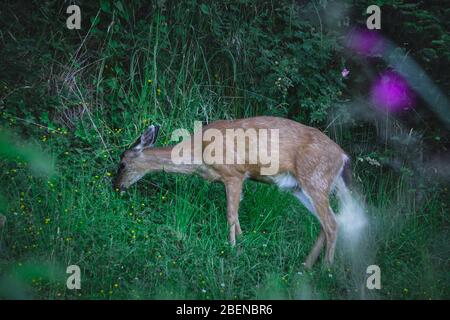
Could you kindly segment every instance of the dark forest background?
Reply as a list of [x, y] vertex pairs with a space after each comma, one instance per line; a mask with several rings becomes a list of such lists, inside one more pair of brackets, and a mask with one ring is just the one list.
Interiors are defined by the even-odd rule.
[[[433, 82], [431, 89], [448, 97], [450, 86], [450, 1], [248, 1], [244, 0], [228, 1], [103, 1], [2, 1], [0, 7], [0, 175], [1, 179], [0, 254], [0, 296], [18, 298], [241, 298], [371, 298], [440, 299], [449, 297], [449, 190], [449, 106], [438, 111], [418, 93], [415, 107], [399, 113], [381, 112], [368, 99], [371, 85], [380, 73], [397, 68], [381, 57], [360, 55], [347, 49], [349, 30], [365, 28], [369, 4], [381, 6], [382, 28], [377, 32], [392, 43], [398, 56], [414, 60]], [[226, 245], [225, 200], [221, 186], [210, 186], [199, 178], [159, 175], [145, 179], [122, 199], [109, 186], [121, 153], [151, 124], [161, 124], [159, 145], [169, 145], [171, 132], [180, 127], [193, 129], [193, 122], [240, 118], [258, 115], [283, 116], [320, 129], [336, 141], [352, 156], [356, 188], [363, 195], [371, 222], [366, 241], [349, 259], [343, 248], [334, 269], [302, 270], [301, 262], [318, 233], [318, 223], [288, 195], [280, 194], [270, 187], [251, 184], [246, 187], [246, 198], [242, 205], [244, 237], [237, 252]], [[376, 292], [360, 289], [366, 275], [360, 259], [380, 266], [383, 273], [383, 289]], [[65, 287], [65, 268], [72, 264], [80, 265], [84, 277], [82, 290], [72, 291]], [[81, 6], [81, 30], [68, 30], [66, 8], [72, 3]], [[345, 78], [341, 73], [344, 69], [351, 71]]]

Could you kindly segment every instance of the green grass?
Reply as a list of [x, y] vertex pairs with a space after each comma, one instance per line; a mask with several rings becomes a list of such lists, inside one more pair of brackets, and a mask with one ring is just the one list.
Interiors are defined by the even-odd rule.
[[[381, 298], [439, 299], [448, 297], [448, 250], [448, 239], [443, 226], [447, 223], [443, 204], [437, 199], [427, 199], [423, 208], [415, 208], [411, 197], [407, 198], [400, 182], [396, 185], [381, 180], [380, 190], [368, 190], [368, 194], [376, 193], [369, 207], [371, 227], [365, 239], [369, 246], [361, 252], [362, 265], [378, 264], [382, 271], [382, 291], [361, 293], [361, 268], [355, 268], [349, 256], [345, 254], [340, 243], [335, 265], [330, 269], [323, 268], [320, 263], [311, 271], [304, 270], [302, 263], [318, 233], [318, 224], [294, 198], [272, 187], [253, 183], [247, 183], [240, 211], [240, 219], [244, 232], [235, 249], [228, 245], [223, 185], [210, 184], [199, 178], [161, 174], [147, 176], [122, 197], [112, 191], [110, 174], [114, 165], [105, 157], [90, 157], [90, 152], [78, 153], [71, 150], [57, 154], [59, 175], [49, 180], [32, 176], [24, 165], [14, 164], [3, 170], [1, 178], [8, 184], [4, 197], [12, 200], [7, 206], [7, 224], [1, 235], [1, 269], [5, 279], [12, 281], [27, 297], [56, 299], [63, 298], [110, 299], [131, 298], [188, 298], [211, 299], [304, 298], [335, 299]], [[71, 291], [65, 287], [65, 268], [73, 264], [80, 266], [82, 273], [81, 290]], [[54, 135], [48, 142], [52, 151], [53, 144], [71, 137]], [[5, 285], [2, 289], [4, 295], [12, 294]]]
[[[247, 182], [240, 210], [240, 221], [244, 233], [234, 249], [228, 245], [225, 195], [222, 185], [208, 183], [197, 177], [158, 174], [147, 176], [122, 197], [112, 190], [111, 181], [121, 154], [151, 122], [162, 126], [158, 146], [169, 144], [171, 131], [181, 127], [191, 129], [194, 121], [244, 117], [256, 115], [286, 115], [286, 96], [297, 99], [287, 91], [277, 92], [276, 79], [298, 78], [299, 85], [294, 88], [310, 109], [295, 104], [289, 107], [302, 109], [298, 116], [308, 120], [315, 111], [324, 122], [331, 102], [337, 100], [335, 82], [340, 82], [340, 60], [327, 59], [335, 54], [322, 46], [326, 36], [311, 34], [307, 20], [303, 32], [308, 49], [302, 50], [302, 41], [297, 41], [295, 50], [276, 51], [271, 37], [278, 36], [265, 31], [267, 18], [264, 7], [247, 29], [235, 33], [238, 40], [240, 32], [246, 36], [245, 46], [230, 47], [227, 28], [242, 25], [232, 21], [247, 21], [239, 6], [221, 25], [197, 12], [187, 13], [182, 4], [167, 12], [157, 10], [138, 21], [125, 19], [124, 9], [116, 8], [114, 28], [107, 28], [114, 16], [103, 12], [100, 25], [90, 29], [86, 18], [83, 46], [74, 32], [62, 29], [61, 11], [49, 5], [41, 10], [50, 16], [42, 30], [35, 30], [31, 40], [26, 29], [39, 24], [32, 19], [24, 27], [12, 13], [7, 21], [18, 30], [12, 43], [5, 33], [5, 56], [9, 56], [5, 78], [0, 83], [0, 125], [9, 131], [20, 133], [55, 163], [54, 175], [42, 174], [42, 168], [50, 169], [36, 154], [16, 151], [22, 158], [9, 157], [0, 161], [0, 211], [8, 220], [0, 235], [0, 298], [72, 299], [165, 299], [169, 298], [234, 299], [282, 298], [291, 299], [443, 299], [450, 298], [448, 190], [438, 183], [438, 190], [427, 190], [421, 204], [415, 203], [414, 188], [403, 176], [354, 162], [356, 179], [367, 201], [370, 226], [356, 252], [347, 252], [341, 240], [338, 245], [335, 264], [329, 269], [322, 267], [321, 261], [309, 272], [301, 266], [319, 232], [319, 224], [292, 196], [269, 186]], [[353, 132], [346, 130], [339, 139], [350, 154], [374, 153], [376, 139], [363, 124]], [[369, 264], [380, 265], [382, 289], [374, 291], [363, 290]], [[65, 268], [74, 264], [81, 268], [81, 290], [67, 290]], [[288, 73], [290, 65], [297, 61], [296, 52], [306, 55], [309, 67]], [[0, 151], [2, 155], [12, 142], [1, 135]], [[207, 45], [214, 28], [221, 40], [213, 46]], [[339, 77], [328, 81], [320, 73], [330, 68], [336, 68], [329, 77]], [[291, 41], [290, 31], [277, 41]], [[24, 160], [35, 166], [31, 171]], [[283, 60], [279, 52], [290, 57]], [[280, 67], [273, 61], [280, 58]]]

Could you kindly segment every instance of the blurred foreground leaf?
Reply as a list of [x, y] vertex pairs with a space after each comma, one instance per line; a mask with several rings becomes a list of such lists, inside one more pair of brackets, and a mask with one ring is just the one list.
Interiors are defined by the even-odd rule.
[[37, 149], [37, 147], [18, 138], [9, 132], [3, 129], [0, 129], [0, 159], [12, 160], [16, 160], [18, 159], [27, 162], [35, 175], [51, 176], [54, 172], [53, 162], [51, 158], [47, 156]]
[[11, 268], [0, 276], [0, 299], [33, 299], [33, 284], [37, 282], [42, 283], [49, 283], [56, 284], [60, 283], [64, 284], [65, 280], [63, 271], [49, 264], [43, 263], [35, 263], [29, 262], [24, 264], [20, 264]]

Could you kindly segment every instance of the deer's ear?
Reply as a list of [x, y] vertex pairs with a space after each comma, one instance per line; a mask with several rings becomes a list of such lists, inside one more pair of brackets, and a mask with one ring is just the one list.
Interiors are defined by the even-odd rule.
[[150, 125], [145, 131], [138, 140], [134, 148], [134, 149], [139, 150], [141, 150], [148, 147], [153, 147], [156, 141], [159, 130], [159, 126]]

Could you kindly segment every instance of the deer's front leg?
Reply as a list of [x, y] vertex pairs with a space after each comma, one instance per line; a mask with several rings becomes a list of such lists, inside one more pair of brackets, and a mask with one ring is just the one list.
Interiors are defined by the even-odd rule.
[[229, 239], [230, 243], [234, 246], [236, 242], [236, 235], [242, 233], [239, 222], [238, 216], [238, 212], [241, 193], [242, 191], [243, 179], [237, 178], [233, 178], [225, 181], [225, 186], [227, 198], [227, 219], [229, 227]]

